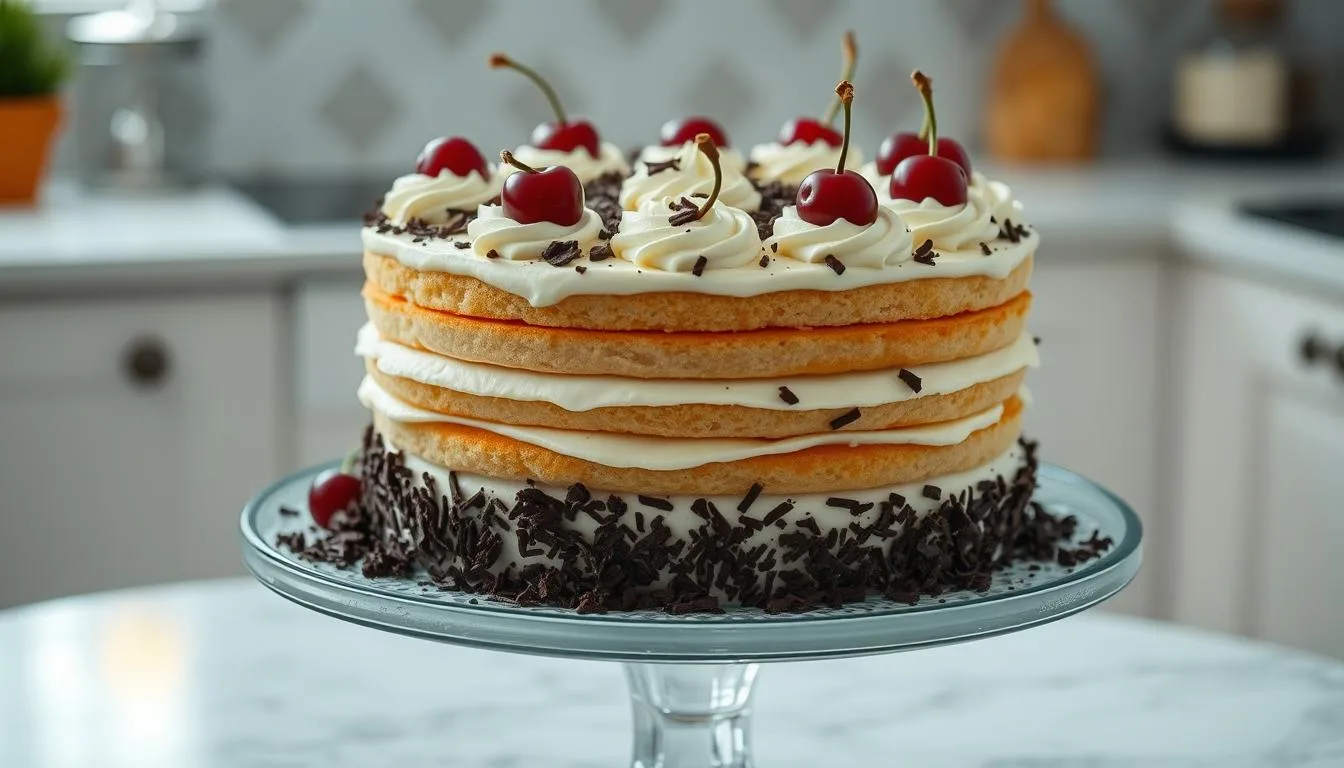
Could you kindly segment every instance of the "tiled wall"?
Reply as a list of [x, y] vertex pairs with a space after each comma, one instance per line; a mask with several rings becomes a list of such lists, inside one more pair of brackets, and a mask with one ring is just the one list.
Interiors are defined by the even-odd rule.
[[[607, 137], [624, 146], [647, 142], [665, 118], [692, 112], [714, 114], [743, 146], [772, 137], [787, 116], [822, 110], [837, 77], [839, 38], [847, 27], [858, 30], [861, 49], [856, 116], [859, 138], [868, 151], [893, 127], [917, 125], [920, 106], [906, 76], [916, 64], [935, 77], [943, 127], [974, 143], [993, 49], [1021, 12], [1013, 0], [217, 0], [209, 61], [214, 99], [214, 162], [227, 171], [339, 172], [360, 169], [380, 172], [406, 166], [427, 138], [446, 133], [464, 133], [489, 151], [522, 142], [547, 111], [541, 95], [515, 73], [489, 71], [484, 63], [490, 51], [503, 50], [549, 74], [571, 110], [591, 116]], [[1056, 7], [1091, 42], [1103, 69], [1105, 96], [1104, 152], [1123, 155], [1152, 148], [1166, 110], [1168, 74], [1176, 51], [1209, 25], [1210, 0], [1061, 0]], [[1344, 57], [1337, 37], [1344, 32], [1344, 1], [1294, 0], [1292, 25], [1297, 46], [1322, 58], [1338, 92]], [[1344, 105], [1333, 104], [1337, 125]]]

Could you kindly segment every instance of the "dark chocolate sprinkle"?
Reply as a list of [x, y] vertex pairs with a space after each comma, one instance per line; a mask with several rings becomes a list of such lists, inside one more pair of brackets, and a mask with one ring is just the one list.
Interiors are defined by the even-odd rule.
[[768, 254], [763, 253], [758, 263], [760, 267], [768, 267], [770, 262], [770, 258]]
[[646, 163], [647, 175], [652, 176], [668, 170], [680, 170], [680, 160], [674, 157], [666, 161], [658, 162]]
[[694, 276], [700, 277], [703, 273], [708, 261], [706, 256], [700, 255], [696, 260], [691, 271]]
[[580, 265], [576, 265], [574, 268], [577, 273], [582, 274], [586, 273], [587, 267]]
[[942, 489], [936, 486], [927, 484], [923, 486], [921, 493], [925, 497], [934, 500], [939, 500], [942, 496]]
[[567, 241], [553, 241], [542, 252], [541, 259], [556, 267], [566, 266], [581, 256], [581, 251], [577, 240], [569, 240]]
[[738, 513], [746, 513], [761, 493], [764, 488], [758, 483], [754, 483], [750, 488], [747, 493], [737, 506]]
[[486, 254], [486, 259], [497, 259], [501, 257], [498, 251], [494, 249], [490, 249]]
[[454, 248], [459, 249], [467, 249], [471, 247], [471, 243], [469, 241], [461, 240], [456, 240], [453, 244]]
[[988, 256], [992, 254], [992, 250], [988, 244], [982, 241], [978, 244], [983, 255]]
[[837, 275], [842, 275], [845, 271], [845, 265], [833, 255], [827, 254], [824, 260], [827, 266], [831, 268]]
[[640, 502], [646, 506], [664, 511], [671, 511], [675, 506], [667, 499], [643, 495], [636, 496]]
[[860, 419], [861, 413], [859, 408], [854, 408], [836, 417], [829, 422], [829, 425], [832, 430], [836, 430], [848, 425]]
[[929, 253], [933, 250], [934, 242], [930, 239], [926, 239], [913, 253], [913, 255], [916, 259]]
[[610, 245], [603, 243], [594, 246], [589, 252], [589, 260], [593, 262], [598, 262], [603, 261], [609, 258], [613, 255]]
[[778, 390], [780, 399], [790, 405], [794, 405], [798, 404], [799, 400], [795, 394], [786, 386], [780, 386]]
[[902, 381], [915, 393], [921, 392], [922, 388], [922, 379], [911, 371], [902, 367], [898, 373], [898, 378]]

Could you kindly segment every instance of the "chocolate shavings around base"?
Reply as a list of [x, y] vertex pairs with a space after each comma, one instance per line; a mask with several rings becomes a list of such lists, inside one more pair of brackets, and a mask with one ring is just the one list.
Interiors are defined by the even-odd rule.
[[898, 378], [903, 382], [915, 393], [921, 392], [922, 388], [922, 379], [914, 373], [907, 369], [903, 368], [898, 371]]
[[673, 511], [674, 505], [669, 500], [661, 498], [643, 495], [637, 495], [638, 501], [646, 506], [664, 511]]
[[855, 422], [860, 418], [861, 412], [859, 408], [854, 408], [829, 421], [829, 425], [832, 430], [836, 430]]
[[[1031, 500], [1038, 467], [1034, 443], [1023, 442], [1024, 463], [1012, 477], [983, 482], [974, 490], [949, 495], [932, 514], [918, 515], [895, 493], [879, 506], [872, 522], [822, 532], [812, 515], [802, 516], [790, 531], [784, 519], [794, 506], [783, 502], [759, 521], [751, 517], [734, 526], [706, 499], [695, 503], [702, 522], [684, 539], [675, 537], [661, 514], [647, 521], [614, 496], [602, 501], [577, 484], [561, 500], [529, 485], [510, 502], [490, 497], [483, 509], [467, 510], [453, 475], [444, 494], [427, 474], [417, 478], [370, 427], [358, 465], [363, 490], [357, 514], [339, 520], [310, 545], [301, 533], [278, 535], [277, 544], [294, 549], [305, 559], [353, 568], [362, 559], [366, 574], [408, 578], [422, 570], [438, 588], [486, 595], [523, 606], [548, 604], [587, 613], [655, 608], [675, 613], [719, 611], [721, 598], [771, 612], [808, 610], [862, 600], [871, 593], [908, 603], [958, 590], [985, 591], [997, 569], [1018, 561], [1057, 562], [1073, 567], [1104, 553], [1113, 543], [1097, 535], [1072, 548], [1060, 546], [1076, 535], [1077, 519], [1052, 516]], [[553, 560], [499, 569], [505, 535], [515, 536], [521, 551]], [[784, 526], [775, 544], [750, 544], [752, 532], [770, 525]], [[598, 521], [597, 529], [585, 537], [571, 525], [580, 514]]]
[[782, 401], [790, 405], [795, 405], [799, 403], [799, 398], [786, 386], [780, 386], [778, 390], [779, 396]]
[[762, 484], [754, 483], [750, 488], [745, 496], [737, 506], [737, 512], [745, 514], [759, 496], [763, 490]]

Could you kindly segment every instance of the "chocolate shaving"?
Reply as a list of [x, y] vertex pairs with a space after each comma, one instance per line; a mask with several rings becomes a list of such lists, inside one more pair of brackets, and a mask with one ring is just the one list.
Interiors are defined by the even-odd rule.
[[901, 367], [898, 373], [898, 378], [903, 382], [915, 393], [921, 392], [922, 388], [922, 379], [910, 370]]
[[680, 160], [674, 157], [666, 161], [658, 162], [650, 162], [645, 164], [648, 176], [652, 176], [668, 170], [680, 171]]
[[581, 251], [577, 240], [570, 240], [566, 241], [552, 241], [542, 252], [541, 259], [555, 267], [559, 267], [567, 265], [581, 256]]
[[913, 253], [913, 255], [916, 259], [929, 253], [933, 250], [934, 242], [930, 239], [926, 239]]
[[578, 274], [583, 274], [587, 272], [587, 267], [580, 265], [576, 265], [574, 268]]
[[830, 254], [826, 255], [824, 260], [827, 266], [831, 268], [837, 275], [842, 275], [845, 271], [845, 265], [837, 258], [833, 255]]
[[433, 224], [420, 217], [413, 217], [403, 225], [398, 225], [378, 208], [363, 215], [363, 226], [374, 229], [378, 234], [410, 235], [416, 243], [437, 239], [451, 239], [454, 235], [464, 233], [469, 223], [476, 218], [476, 212], [450, 208], [446, 210], [447, 217], [442, 224]]
[[486, 254], [486, 259], [497, 259], [501, 257], [498, 251], [494, 249], [490, 249]]
[[453, 247], [459, 249], [467, 249], [471, 247], [471, 243], [468, 241], [461, 240], [457, 240], [453, 242]]
[[796, 405], [799, 401], [798, 397], [786, 386], [780, 386], [778, 389], [779, 396], [781, 400], [790, 405]]
[[745, 496], [737, 506], [738, 513], [746, 513], [761, 493], [764, 488], [758, 483], [754, 483], [750, 488]]
[[664, 511], [670, 511], [675, 507], [669, 500], [661, 498], [643, 495], [636, 496], [640, 502], [646, 506]]
[[589, 260], [593, 262], [598, 262], [603, 261], [612, 257], [613, 253], [610, 245], [603, 243], [594, 246], [589, 252]]
[[990, 247], [986, 242], [980, 241], [979, 246], [981, 251], [984, 256], [989, 256], [993, 253]]
[[942, 495], [942, 489], [936, 486], [927, 484], [923, 486], [921, 493], [925, 497], [934, 500], [939, 500]]
[[768, 254], [763, 253], [759, 261], [759, 266], [763, 268], [768, 267], [770, 262], [770, 258]]
[[706, 256], [700, 254], [697, 258], [692, 268], [691, 272], [694, 276], [698, 277], [702, 276], [703, 273], [708, 261]]
[[829, 422], [829, 425], [832, 430], [836, 430], [855, 422], [860, 418], [861, 413], [859, 408], [852, 408], [852, 409], [836, 417]]
[[935, 265], [935, 260], [941, 255], [935, 252], [926, 252], [926, 253], [915, 255], [912, 260], [919, 263], [931, 266]]

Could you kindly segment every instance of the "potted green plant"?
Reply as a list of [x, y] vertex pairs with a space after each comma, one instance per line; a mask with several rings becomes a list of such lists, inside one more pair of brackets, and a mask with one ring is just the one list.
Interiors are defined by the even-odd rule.
[[0, 0], [0, 203], [32, 203], [45, 166], [50, 144], [60, 120], [61, 108], [56, 92], [68, 73], [68, 60], [62, 51], [45, 38], [37, 17], [23, 0]]

